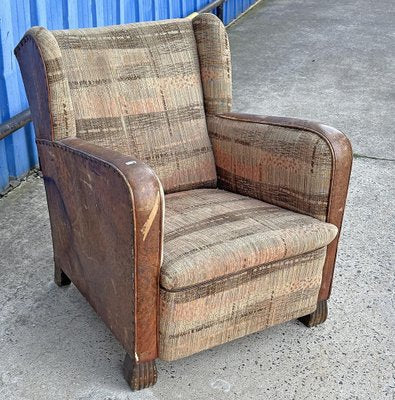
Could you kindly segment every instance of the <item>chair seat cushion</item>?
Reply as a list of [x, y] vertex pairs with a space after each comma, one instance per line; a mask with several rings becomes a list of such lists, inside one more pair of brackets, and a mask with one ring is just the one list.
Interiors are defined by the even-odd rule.
[[166, 206], [165, 221], [164, 256], [161, 272], [161, 286], [167, 290], [179, 290], [220, 278], [227, 275], [236, 274], [257, 266], [307, 253], [326, 246], [334, 239], [337, 233], [337, 227], [305, 215], [296, 213], [252, 198], [217, 189], [198, 189], [165, 195]]

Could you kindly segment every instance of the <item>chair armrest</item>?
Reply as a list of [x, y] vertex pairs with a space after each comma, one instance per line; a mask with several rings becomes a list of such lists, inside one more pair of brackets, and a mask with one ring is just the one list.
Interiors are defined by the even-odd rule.
[[162, 187], [155, 173], [144, 163], [114, 151], [100, 147], [77, 138], [69, 138], [59, 141], [37, 140], [49, 208], [55, 261], [80, 290], [128, 352], [141, 362], [157, 358], [157, 329], [159, 294], [159, 273], [162, 260], [164, 199]]
[[[219, 187], [255, 198], [295, 211], [299, 212], [336, 225], [340, 232], [351, 170], [352, 158], [351, 144], [345, 135], [336, 129], [317, 123], [291, 118], [261, 116], [233, 113], [207, 116], [208, 129], [213, 148], [217, 170]], [[324, 269], [324, 277], [320, 295], [321, 300], [329, 297], [339, 235], [328, 247], [327, 259]]]

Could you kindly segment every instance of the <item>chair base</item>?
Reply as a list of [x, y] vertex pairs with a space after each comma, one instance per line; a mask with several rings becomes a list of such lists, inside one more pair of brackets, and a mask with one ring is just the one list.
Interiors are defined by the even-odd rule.
[[62, 271], [62, 269], [55, 264], [54, 273], [54, 280], [56, 284], [60, 287], [68, 285], [72, 282], [71, 281], [67, 275]]
[[123, 371], [124, 377], [128, 383], [133, 392], [139, 390], [152, 386], [156, 383], [157, 379], [157, 371], [156, 367], [155, 360], [153, 360], [141, 363], [136, 363], [135, 357], [131, 356], [127, 353], [124, 360], [123, 367]]
[[317, 303], [317, 309], [312, 313], [305, 316], [299, 318], [299, 322], [300, 320], [304, 325], [308, 327], [312, 327], [316, 326], [325, 322], [327, 318], [328, 312], [327, 300], [322, 300]]

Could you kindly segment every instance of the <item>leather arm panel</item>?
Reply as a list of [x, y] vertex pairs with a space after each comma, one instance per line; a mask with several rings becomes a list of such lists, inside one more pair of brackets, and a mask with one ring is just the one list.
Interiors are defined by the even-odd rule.
[[348, 187], [352, 161], [352, 151], [350, 142], [344, 134], [333, 128], [317, 123], [291, 118], [275, 117], [233, 113], [207, 116], [208, 130], [212, 143], [217, 169], [219, 187], [265, 201], [295, 211], [309, 215], [337, 226], [339, 230], [337, 237], [328, 247], [319, 300], [327, 299], [330, 294], [339, 236], [342, 222]]
[[48, 202], [53, 239], [55, 260], [87, 299], [128, 352], [141, 363], [156, 358], [158, 353], [158, 333], [159, 275], [162, 255], [163, 215], [164, 200], [161, 184], [152, 170], [145, 164], [131, 157], [100, 147], [77, 138], [68, 138], [57, 142], [37, 139]]

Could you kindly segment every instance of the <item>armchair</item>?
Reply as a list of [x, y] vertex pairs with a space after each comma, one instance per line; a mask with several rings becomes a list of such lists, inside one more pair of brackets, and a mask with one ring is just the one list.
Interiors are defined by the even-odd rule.
[[231, 113], [231, 69], [228, 39], [223, 24], [213, 14], [203, 14], [194, 18], [75, 30], [49, 31], [40, 27], [29, 29], [15, 50], [22, 74], [33, 118], [48, 204], [53, 242], [55, 281], [59, 286], [74, 283], [125, 348], [124, 375], [133, 391], [153, 385], [157, 378], [155, 359], [175, 360], [297, 317], [309, 327], [325, 321], [352, 160], [350, 143], [341, 132], [323, 125], [289, 118], [263, 117]]

